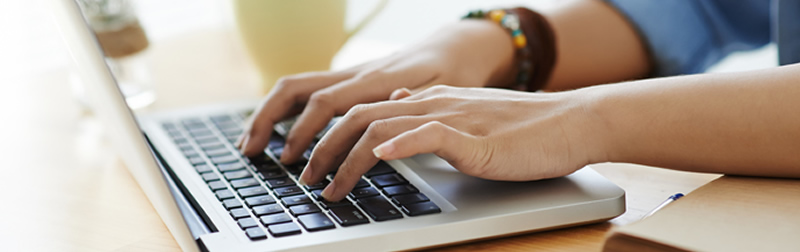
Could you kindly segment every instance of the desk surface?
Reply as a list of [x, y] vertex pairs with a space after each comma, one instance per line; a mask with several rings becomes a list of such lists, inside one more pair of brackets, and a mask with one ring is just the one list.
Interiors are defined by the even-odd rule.
[[[103, 135], [103, 128], [90, 113], [85, 112], [72, 95], [68, 79], [70, 75], [69, 69], [61, 69], [22, 78], [2, 80], [14, 85], [0, 85], [0, 111], [3, 118], [0, 130], [0, 151], [3, 163], [0, 187], [5, 203], [0, 208], [0, 251], [78, 251], [138, 250], [178, 251], [177, 245], [134, 180], [111, 149], [107, 139]], [[257, 78], [233, 36], [225, 32], [206, 32], [188, 34], [177, 39], [150, 47], [150, 53], [159, 54], [152, 71], [159, 99], [150, 109], [159, 109], [240, 98], [254, 98], [257, 93]], [[548, 250], [599, 250], [608, 231], [614, 226], [635, 221], [675, 192], [689, 192], [713, 179], [719, 175], [690, 173], [626, 164], [599, 164], [595, 169], [627, 191], [627, 212], [619, 217], [604, 223], [481, 241], [439, 248], [439, 250], [498, 250], [511, 251]], [[193, 90], [187, 95], [181, 90]]]

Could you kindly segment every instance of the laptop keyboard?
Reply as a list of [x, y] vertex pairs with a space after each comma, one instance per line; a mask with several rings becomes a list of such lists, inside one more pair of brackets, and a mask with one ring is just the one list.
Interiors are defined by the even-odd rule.
[[284, 147], [283, 137], [275, 132], [263, 156], [247, 158], [241, 155], [233, 144], [242, 132], [243, 115], [221, 115], [207, 118], [189, 118], [179, 121], [163, 123], [163, 127], [181, 151], [230, 215], [249, 239], [256, 240], [296, 235], [306, 232], [313, 232], [442, 212], [440, 208], [388, 164], [381, 161], [364, 175], [347, 198], [339, 202], [328, 202], [320, 196], [321, 191], [331, 180], [336, 173], [329, 173], [321, 183], [303, 186], [297, 183], [299, 175], [307, 162], [314, 144], [305, 152], [301, 161], [291, 165], [277, 163]]

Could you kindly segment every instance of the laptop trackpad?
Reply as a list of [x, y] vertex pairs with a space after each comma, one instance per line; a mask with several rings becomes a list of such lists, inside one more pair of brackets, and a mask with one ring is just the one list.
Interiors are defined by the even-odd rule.
[[[534, 181], [518, 182], [496, 181], [481, 179], [463, 174], [435, 155], [427, 154], [410, 158], [412, 162], [404, 162], [424, 181], [439, 194], [456, 208], [461, 211], [468, 210], [477, 210], [483, 213], [494, 213], [513, 212], [526, 209], [545, 207], [555, 207], [583, 202], [601, 197], [604, 190], [597, 191], [591, 190], [592, 185], [602, 181], [593, 180], [595, 176], [602, 177], [586, 167], [568, 176], [559, 178]], [[497, 208], [498, 204], [503, 207]]]

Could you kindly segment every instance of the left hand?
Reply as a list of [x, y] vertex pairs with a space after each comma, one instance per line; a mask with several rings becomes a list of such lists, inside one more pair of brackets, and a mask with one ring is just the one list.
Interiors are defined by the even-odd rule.
[[465, 174], [492, 180], [525, 181], [564, 176], [603, 156], [600, 135], [602, 123], [596, 123], [598, 116], [585, 107], [592, 99], [575, 94], [581, 90], [556, 93], [530, 93], [488, 88], [458, 88], [443, 86], [437, 86], [413, 95], [407, 89], [394, 92], [390, 101], [354, 106], [318, 143], [301, 177], [302, 181], [307, 184], [317, 183], [330, 171], [338, 168], [335, 178], [323, 192], [323, 197], [331, 201], [342, 200], [353, 188], [361, 176], [380, 160], [400, 159], [423, 153], [434, 153]]

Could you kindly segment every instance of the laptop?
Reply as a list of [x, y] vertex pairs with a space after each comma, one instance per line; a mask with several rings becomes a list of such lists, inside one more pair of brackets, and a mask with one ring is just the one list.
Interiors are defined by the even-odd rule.
[[74, 0], [52, 0], [55, 20], [77, 66], [96, 116], [103, 122], [108, 136], [127, 167], [183, 250], [192, 251], [306, 251], [332, 250], [379, 251], [425, 248], [501, 236], [600, 222], [622, 214], [625, 210], [625, 192], [589, 167], [559, 178], [527, 182], [505, 182], [485, 180], [464, 175], [436, 156], [420, 155], [411, 158], [380, 163], [364, 175], [357, 188], [342, 202], [328, 202], [318, 196], [325, 183], [304, 186], [296, 183], [304, 163], [287, 165], [277, 162], [283, 144], [281, 135], [291, 123], [278, 124], [269, 146], [261, 156], [243, 157], [232, 144], [240, 132], [249, 112], [257, 105], [257, 101], [226, 103], [139, 115], [132, 113], [105, 62], [103, 53]]

